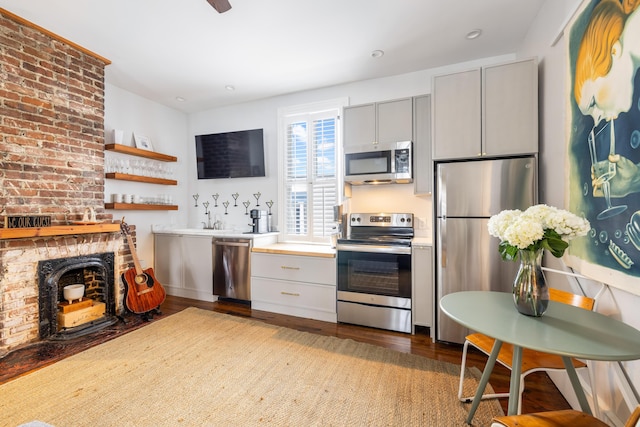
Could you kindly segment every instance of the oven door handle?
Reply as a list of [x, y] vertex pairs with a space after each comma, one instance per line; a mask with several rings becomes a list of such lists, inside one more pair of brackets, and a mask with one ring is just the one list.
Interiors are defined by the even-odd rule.
[[364, 245], [342, 244], [338, 244], [336, 248], [337, 251], [362, 252], [378, 253], [401, 254], [411, 254], [411, 248], [403, 246], [396, 246], [374, 245]]

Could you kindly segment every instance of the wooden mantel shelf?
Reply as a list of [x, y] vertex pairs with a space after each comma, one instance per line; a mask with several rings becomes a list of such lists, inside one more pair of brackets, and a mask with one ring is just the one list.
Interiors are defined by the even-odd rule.
[[120, 223], [101, 223], [90, 225], [70, 225], [30, 228], [0, 228], [0, 239], [12, 239], [40, 237], [85, 234], [120, 232]]

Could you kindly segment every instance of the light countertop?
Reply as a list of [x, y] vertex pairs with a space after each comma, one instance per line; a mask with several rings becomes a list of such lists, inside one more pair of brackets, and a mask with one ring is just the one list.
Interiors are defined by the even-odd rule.
[[278, 236], [280, 232], [274, 232], [257, 234], [253, 233], [245, 233], [240, 231], [234, 230], [199, 229], [197, 228], [178, 228], [174, 229], [160, 229], [152, 231], [156, 234], [192, 235], [195, 236], [207, 236], [225, 238], [223, 237], [234, 238], [254, 239], [263, 237]]
[[308, 256], [334, 258], [336, 254], [336, 250], [328, 245], [319, 245], [295, 243], [286, 243], [278, 243], [256, 247], [252, 249], [253, 252], [290, 255]]
[[432, 246], [432, 239], [429, 237], [414, 237], [412, 240], [412, 246], [421, 247], [428, 247]]

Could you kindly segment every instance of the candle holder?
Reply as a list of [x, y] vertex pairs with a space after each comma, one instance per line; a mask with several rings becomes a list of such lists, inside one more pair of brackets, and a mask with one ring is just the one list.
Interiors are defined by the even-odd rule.
[[225, 215], [227, 215], [228, 214], [227, 209], [230, 203], [229, 201], [225, 201], [224, 203], [223, 201], [223, 205], [225, 209]]
[[255, 193], [253, 195], [256, 200], [256, 207], [259, 206], [260, 206], [259, 203], [259, 198], [261, 197], [261, 193], [259, 192]]
[[194, 194], [196, 195], [192, 195], [192, 196], [195, 201], [195, 207], [198, 207], [198, 203], [197, 203], [199, 196], [199, 194]]
[[250, 201], [248, 200], [244, 202], [242, 202], [245, 207], [245, 215], [248, 215], [248, 208], [250, 205]]
[[212, 195], [212, 196], [214, 200], [214, 207], [218, 207], [217, 201], [219, 197], [219, 194], [217, 193], [215, 194]]
[[274, 203], [273, 200], [269, 200], [271, 201], [267, 201], [266, 204], [268, 207], [268, 214], [271, 215], [272, 213], [271, 214], [271, 209]]
[[239, 206], [237, 204], [237, 200], [239, 196], [240, 195], [236, 192], [237, 193], [233, 193], [232, 196], [234, 200], [234, 205], [235, 207]]

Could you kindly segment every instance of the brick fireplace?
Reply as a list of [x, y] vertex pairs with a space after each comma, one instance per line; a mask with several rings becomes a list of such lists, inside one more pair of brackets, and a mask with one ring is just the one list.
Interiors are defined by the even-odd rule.
[[[44, 260], [38, 262], [38, 279], [39, 337], [54, 339], [70, 339], [100, 330], [117, 322], [115, 307], [115, 289], [114, 252], [106, 252], [78, 256]], [[78, 298], [65, 299], [65, 287], [83, 285], [83, 294]]]
[[[50, 335], [40, 337], [40, 312], [39, 273], [38, 266], [40, 262], [66, 258], [87, 257], [106, 252], [114, 253], [116, 266], [122, 257], [122, 239], [119, 233], [101, 233], [75, 236], [23, 240], [19, 242], [11, 241], [16, 246], [0, 249], [0, 293], [2, 300], [0, 307], [0, 356], [12, 349], [26, 343], [37, 341]], [[114, 268], [114, 277], [109, 279], [112, 287], [114, 305], [113, 314], [122, 312], [124, 291], [118, 278], [119, 268]]]
[[[94, 208], [100, 221], [112, 222], [112, 215], [104, 211], [104, 73], [109, 61], [104, 58], [0, 8], [0, 228], [5, 215], [49, 215], [53, 226], [65, 226], [81, 218], [87, 208]], [[119, 232], [78, 233], [43, 237], [39, 234], [26, 238], [0, 239], [0, 357], [13, 348], [39, 339], [38, 275], [37, 266], [40, 261], [68, 257], [80, 257], [109, 252], [114, 253], [115, 277], [132, 261]], [[122, 288], [116, 279], [113, 294], [116, 313], [122, 309]]]

